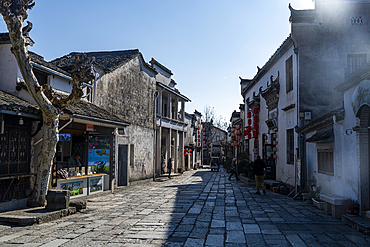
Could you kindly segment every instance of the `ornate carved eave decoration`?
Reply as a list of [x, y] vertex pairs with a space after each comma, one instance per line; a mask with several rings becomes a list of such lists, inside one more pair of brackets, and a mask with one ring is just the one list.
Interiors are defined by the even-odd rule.
[[262, 91], [261, 94], [264, 99], [265, 99], [267, 107], [270, 110], [277, 108], [279, 99], [279, 91], [280, 87], [279, 80], [279, 72], [278, 70], [278, 75], [276, 79], [274, 81], [273, 76], [274, 75], [271, 75], [270, 80], [270, 85], [268, 81], [266, 90]]
[[247, 99], [247, 104], [250, 109], [252, 109], [260, 106], [260, 96], [262, 89], [262, 88], [261, 86], [258, 93], [256, 96], [256, 92], [253, 92], [253, 98], [250, 102], [249, 99], [248, 97]]

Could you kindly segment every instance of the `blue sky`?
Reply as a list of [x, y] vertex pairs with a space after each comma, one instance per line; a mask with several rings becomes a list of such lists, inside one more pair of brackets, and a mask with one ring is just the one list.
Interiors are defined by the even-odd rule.
[[[29, 13], [28, 20], [34, 24], [30, 35], [36, 44], [29, 49], [41, 55], [48, 61], [72, 52], [82, 52], [139, 49], [148, 63], [153, 57], [173, 72], [173, 78], [177, 83], [177, 88], [193, 102], [186, 104], [186, 111], [192, 113], [196, 109], [202, 113], [206, 105], [213, 107], [218, 114], [229, 120], [233, 110], [238, 110], [241, 100], [239, 75], [243, 78], [253, 78], [257, 70], [257, 66], [262, 67], [265, 63], [290, 33], [290, 29], [288, 4], [297, 9], [314, 8], [312, 0], [182, 0], [66, 0], [62, 1], [48, 0], [35, 0], [36, 5]], [[6, 26], [3, 20], [0, 25], [0, 32], [6, 32]]]

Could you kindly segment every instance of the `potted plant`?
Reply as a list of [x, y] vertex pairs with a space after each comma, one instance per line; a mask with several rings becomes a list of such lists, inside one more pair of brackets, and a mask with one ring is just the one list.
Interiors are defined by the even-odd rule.
[[346, 209], [346, 213], [350, 215], [358, 215], [359, 211], [359, 204], [356, 200], [352, 199], [347, 199], [349, 200], [346, 200], [344, 204]]
[[317, 185], [317, 181], [316, 177], [313, 176], [310, 182], [311, 182], [311, 190], [310, 192], [312, 196], [311, 201], [312, 199], [313, 205], [317, 208], [323, 210], [324, 208], [324, 202], [319, 199], [321, 198], [319, 198], [322, 188], [322, 186]]

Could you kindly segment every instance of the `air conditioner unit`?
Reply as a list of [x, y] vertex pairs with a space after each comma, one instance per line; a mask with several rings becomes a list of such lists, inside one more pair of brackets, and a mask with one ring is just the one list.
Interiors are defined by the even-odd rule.
[[304, 116], [305, 120], [311, 120], [311, 112], [307, 112], [303, 113], [306, 114]]

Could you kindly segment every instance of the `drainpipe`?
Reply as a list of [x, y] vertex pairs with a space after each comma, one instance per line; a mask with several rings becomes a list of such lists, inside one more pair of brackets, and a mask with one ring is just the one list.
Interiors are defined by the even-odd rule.
[[[72, 122], [73, 122], [73, 117], [71, 116], [68, 122], [59, 129], [58, 132], [59, 132], [67, 126]], [[43, 138], [40, 138], [35, 144], [34, 142], [34, 146], [35, 146], [43, 140]]]
[[155, 176], [156, 158], [156, 150], [157, 152], [156, 143], [156, 103], [159, 93], [160, 92], [156, 91], [155, 92], [153, 96], [154, 100], [153, 101], [153, 129], [154, 133], [153, 138], [153, 181], [155, 181]]
[[[298, 47], [295, 42], [292, 34], [292, 38], [294, 49], [293, 49], [295, 56], [296, 54], [296, 70], [297, 76], [296, 74], [297, 88], [297, 122], [296, 126], [301, 128], [299, 112], [300, 107], [299, 102], [299, 55], [298, 57], [299, 53]], [[299, 194], [298, 193], [297, 174], [298, 171], [297, 166], [297, 159], [300, 158], [301, 160], [300, 141], [300, 133], [296, 132], [297, 134], [297, 147], [295, 165], [295, 190], [295, 195]], [[301, 162], [301, 179], [299, 187], [302, 183], [302, 159]]]

